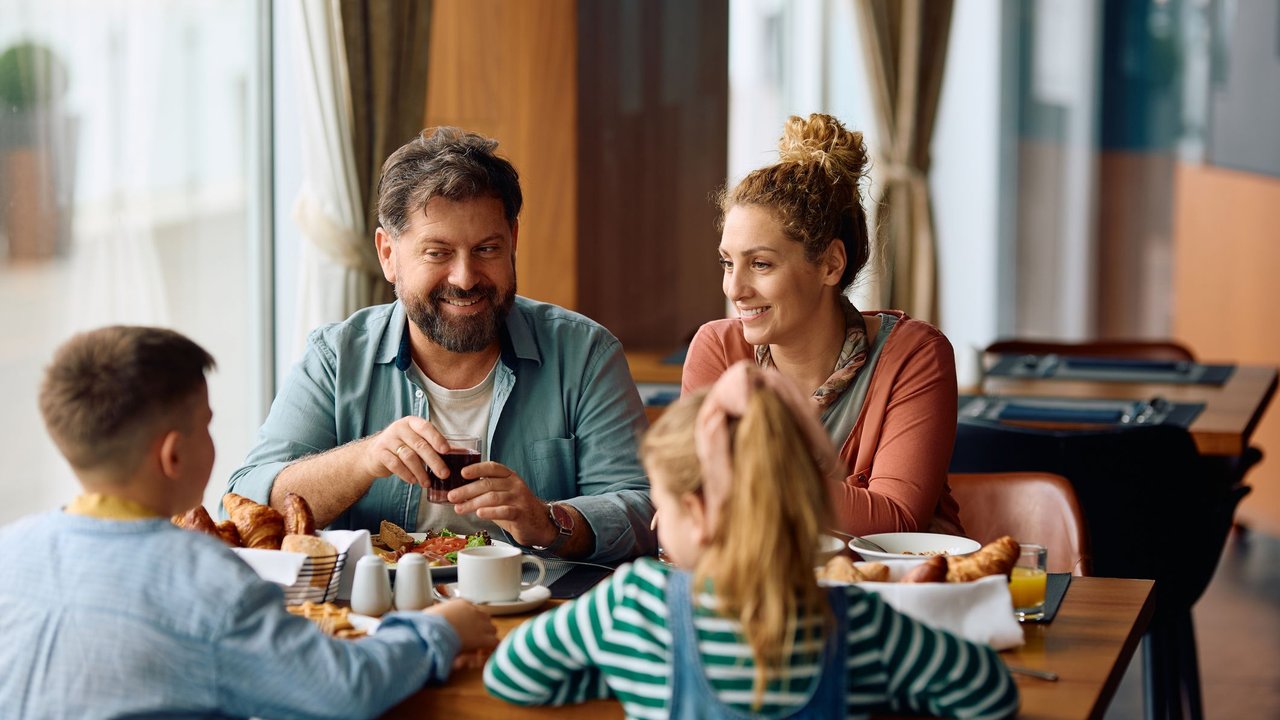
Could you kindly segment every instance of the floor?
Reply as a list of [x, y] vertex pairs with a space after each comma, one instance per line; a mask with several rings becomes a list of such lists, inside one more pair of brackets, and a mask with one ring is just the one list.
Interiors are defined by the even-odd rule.
[[[1253, 719], [1280, 718], [1280, 538], [1243, 530], [1232, 534], [1211, 585], [1196, 606], [1194, 612], [1205, 717], [1211, 719]], [[1124, 720], [1143, 717], [1140, 650], [1105, 716], [1109, 720]]]

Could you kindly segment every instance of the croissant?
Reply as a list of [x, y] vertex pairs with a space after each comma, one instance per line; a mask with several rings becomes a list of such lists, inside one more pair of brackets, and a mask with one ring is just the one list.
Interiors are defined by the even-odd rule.
[[279, 549], [284, 533], [284, 520], [280, 513], [271, 508], [234, 493], [227, 493], [223, 498], [223, 503], [227, 510], [231, 520], [234, 524], [245, 547], [261, 549]]
[[832, 582], [845, 583], [856, 583], [869, 581], [876, 582], [889, 582], [889, 571], [888, 566], [878, 562], [853, 563], [851, 559], [842, 555], [838, 555], [831, 558], [818, 572], [818, 579]]
[[309, 505], [303, 496], [290, 492], [285, 495], [283, 511], [284, 525], [284, 531], [286, 535], [315, 535], [315, 520]]
[[217, 527], [203, 505], [199, 505], [182, 515], [172, 516], [171, 521], [176, 525], [184, 529], [202, 532], [219, 537]]
[[243, 544], [238, 531], [233, 521], [229, 520], [224, 520], [216, 524], [217, 533], [224, 542], [231, 547], [241, 547]]
[[947, 582], [967, 582], [991, 575], [1002, 574], [1009, 575], [1019, 555], [1020, 545], [1009, 536], [1003, 536], [967, 556], [945, 558], [948, 566], [946, 577]]
[[948, 579], [948, 560], [943, 556], [932, 556], [913, 568], [902, 577], [900, 583], [932, 583], [943, 582]]

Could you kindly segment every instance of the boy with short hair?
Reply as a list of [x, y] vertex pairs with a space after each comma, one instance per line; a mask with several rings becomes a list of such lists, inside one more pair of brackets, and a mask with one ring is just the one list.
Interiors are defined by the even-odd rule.
[[175, 332], [157, 328], [115, 326], [75, 336], [57, 351], [40, 390], [40, 406], [49, 432], [86, 491], [63, 509], [25, 518], [0, 530], [5, 559], [0, 568], [0, 713], [5, 718], [155, 716], [369, 717], [379, 714], [430, 680], [445, 680], [458, 651], [493, 648], [497, 639], [491, 620], [471, 604], [459, 601], [437, 605], [425, 612], [388, 614], [375, 635], [354, 642], [327, 637], [309, 621], [286, 612], [281, 588], [264, 581], [214, 537], [176, 528], [167, 518], [199, 505], [215, 459], [205, 374], [215, 360], [197, 344]]

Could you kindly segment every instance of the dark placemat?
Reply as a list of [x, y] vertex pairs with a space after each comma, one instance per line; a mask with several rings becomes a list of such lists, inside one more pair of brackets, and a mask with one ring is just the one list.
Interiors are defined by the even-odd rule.
[[1042, 618], [1024, 621], [1031, 623], [1048, 623], [1053, 620], [1061, 604], [1072, 577], [1070, 573], [1051, 573], [1047, 575], [1045, 609]]
[[1212, 365], [1189, 362], [1122, 358], [1104, 358], [1048, 355], [1025, 355], [1013, 354], [1000, 356], [994, 365], [985, 372], [988, 376], [1023, 378], [1158, 384], [1184, 384], [1221, 386], [1229, 380], [1235, 369], [1235, 365]]
[[[571, 599], [579, 597], [587, 592], [612, 573], [612, 568], [592, 564], [561, 562], [567, 568], [558, 575], [554, 581], [547, 584], [553, 598], [564, 599]], [[548, 562], [548, 578], [551, 578], [551, 562]]]

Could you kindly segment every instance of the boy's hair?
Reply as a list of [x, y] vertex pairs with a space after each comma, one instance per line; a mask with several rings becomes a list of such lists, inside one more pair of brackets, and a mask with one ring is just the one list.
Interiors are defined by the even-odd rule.
[[78, 334], [59, 347], [45, 373], [39, 395], [39, 406], [50, 436], [72, 467], [78, 470], [95, 469], [123, 472], [132, 471], [144, 452], [159, 420], [181, 413], [181, 406], [205, 386], [205, 372], [214, 368], [214, 358], [200, 346], [179, 333], [158, 327], [112, 326]]
[[[699, 588], [710, 578], [722, 614], [738, 619], [756, 662], [753, 705], [760, 707], [769, 677], [780, 677], [784, 660], [791, 655], [798, 617], [825, 618], [802, 637], [814, 640], [824, 637], [833, 622], [824, 589], [818, 587], [814, 570], [818, 562], [817, 547], [821, 533], [829, 526], [829, 493], [802, 431], [784, 400], [767, 386], [753, 389], [743, 416], [731, 423], [733, 484], [719, 512], [719, 522], [694, 572], [694, 587]], [[646, 465], [660, 470], [668, 490], [677, 497], [702, 492], [703, 478], [694, 438], [695, 421], [707, 394], [702, 391], [681, 398], [663, 413], [642, 440], [641, 453]], [[816, 653], [822, 653], [822, 643], [815, 641]]]

